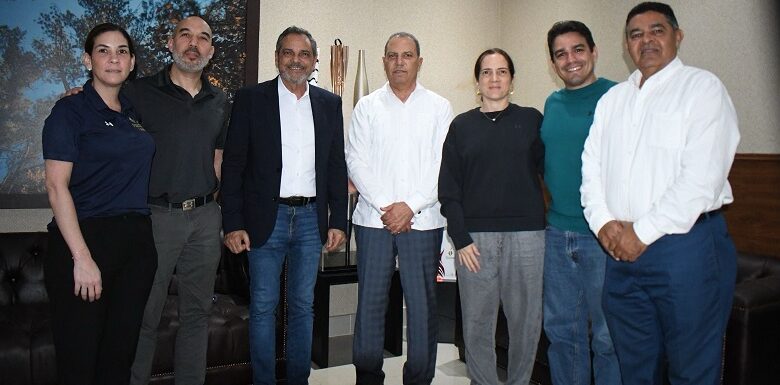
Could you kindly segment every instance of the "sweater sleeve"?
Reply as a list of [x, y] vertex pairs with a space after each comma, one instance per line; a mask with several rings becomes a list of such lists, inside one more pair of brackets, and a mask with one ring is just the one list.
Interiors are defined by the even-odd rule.
[[454, 243], [456, 249], [460, 249], [474, 242], [466, 229], [462, 204], [463, 186], [463, 179], [461, 159], [458, 151], [455, 124], [455, 120], [450, 124], [450, 128], [443, 145], [442, 158], [438, 184], [438, 196], [441, 207], [441, 214], [447, 218], [447, 231]]
[[543, 116], [538, 110], [534, 109], [535, 118], [537, 126], [535, 127], [536, 131], [536, 138], [532, 146], [532, 151], [534, 158], [537, 173], [542, 178], [544, 174], [545, 147], [541, 135], [541, 128], [543, 120]]

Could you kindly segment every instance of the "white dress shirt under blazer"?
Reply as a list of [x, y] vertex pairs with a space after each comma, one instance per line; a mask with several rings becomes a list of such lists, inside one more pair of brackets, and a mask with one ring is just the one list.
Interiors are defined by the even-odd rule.
[[315, 139], [314, 124], [308, 85], [304, 94], [300, 99], [285, 87], [281, 78], [278, 78], [279, 112], [280, 116], [282, 151], [282, 168], [280, 190], [280, 197], [302, 196], [309, 197], [316, 197], [315, 150]]
[[438, 179], [443, 143], [454, 115], [449, 101], [417, 83], [415, 88], [404, 104], [393, 92], [387, 82], [383, 87], [360, 99], [353, 112], [349, 130], [346, 157], [349, 175], [360, 194], [353, 218], [353, 224], [375, 228], [383, 228], [381, 208], [396, 202], [405, 202], [415, 214], [412, 226], [414, 230], [427, 230], [445, 227], [445, 218], [441, 215], [438, 200]]
[[700, 69], [684, 65], [678, 57], [664, 68], [647, 79], [639, 89], [642, 73], [637, 70], [628, 79], [609, 90], [599, 101], [583, 154], [581, 197], [585, 216], [592, 231], [597, 234], [606, 223], [614, 219], [634, 222], [634, 229], [640, 241], [649, 245], [665, 234], [685, 234], [692, 228], [700, 214], [717, 209], [733, 201], [732, 191], [727, 179], [740, 137], [735, 109], [725, 87], [714, 74]]

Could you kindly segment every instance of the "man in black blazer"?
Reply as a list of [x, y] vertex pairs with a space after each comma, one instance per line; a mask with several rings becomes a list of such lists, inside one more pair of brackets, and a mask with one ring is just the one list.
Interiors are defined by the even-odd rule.
[[345, 239], [347, 203], [347, 174], [344, 155], [343, 120], [341, 98], [306, 82], [316, 63], [316, 42], [308, 31], [292, 26], [282, 32], [277, 40], [275, 62], [280, 75], [275, 79], [239, 90], [236, 95], [224, 150], [222, 173], [223, 224], [225, 235], [224, 243], [233, 253], [248, 252], [251, 297], [250, 312], [250, 346], [254, 384], [275, 384], [275, 312], [279, 297], [279, 279], [285, 257], [288, 261], [287, 290], [288, 312], [287, 357], [286, 365], [288, 384], [306, 384], [310, 369], [313, 314], [313, 293], [322, 245], [330, 252], [341, 246]]

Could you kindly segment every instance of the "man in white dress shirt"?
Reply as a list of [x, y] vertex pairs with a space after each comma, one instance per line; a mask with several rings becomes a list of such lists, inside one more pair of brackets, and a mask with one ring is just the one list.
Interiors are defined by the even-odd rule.
[[683, 36], [670, 6], [660, 3], [641, 3], [628, 13], [625, 31], [627, 49], [637, 69], [626, 81], [612, 88], [599, 101], [583, 156], [582, 204], [589, 225], [611, 257], [607, 262], [603, 305], [618, 357], [624, 384], [661, 384], [664, 363], [668, 365], [668, 378], [672, 384], [716, 385], [720, 381], [723, 339], [734, 289], [736, 269], [736, 252], [719, 209], [734, 200], [727, 178], [740, 136], [734, 107], [723, 85], [713, 73], [684, 65], [676, 55]]
[[435, 372], [437, 329], [435, 282], [445, 219], [441, 215], [437, 196], [437, 185], [443, 142], [454, 114], [447, 100], [417, 83], [417, 75], [423, 60], [420, 56], [419, 42], [412, 34], [402, 32], [393, 34], [386, 42], [383, 61], [388, 83], [360, 100], [353, 112], [347, 147], [347, 164], [350, 177], [360, 194], [353, 221], [356, 226], [358, 261], [359, 296], [353, 348], [357, 384], [382, 384], [384, 377], [383, 370], [384, 323], [391, 278], [395, 270], [397, 258], [407, 311], [407, 359], [403, 371], [403, 384], [430, 384]]

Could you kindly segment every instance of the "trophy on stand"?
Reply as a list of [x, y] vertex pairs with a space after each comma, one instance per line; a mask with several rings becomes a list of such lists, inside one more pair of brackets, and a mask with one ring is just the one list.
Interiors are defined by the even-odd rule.
[[[354, 271], [356, 267], [356, 259], [353, 255], [352, 246], [353, 227], [352, 216], [359, 198], [359, 194], [351, 181], [348, 181], [348, 225], [346, 233], [346, 247], [344, 252], [327, 253], [323, 252], [320, 267], [322, 271]], [[343, 95], [348, 59], [348, 47], [342, 44], [341, 40], [337, 38], [331, 48], [331, 79], [334, 93], [340, 96]], [[365, 50], [359, 50], [354, 92], [353, 103], [356, 105], [359, 98], [369, 94], [365, 61]], [[343, 254], [343, 262], [339, 260]]]
[[348, 59], [348, 46], [343, 45], [340, 39], [336, 38], [331, 48], [331, 59], [330, 64], [332, 87], [333, 85], [333, 92], [339, 96], [342, 96], [344, 88]]
[[358, 53], [356, 76], [354, 88], [353, 101], [353, 106], [355, 106], [360, 98], [364, 96], [368, 95], [369, 91], [366, 68], [365, 59], [365, 50], [359, 48]]
[[[353, 106], [356, 106], [360, 98], [369, 94], [369, 90], [365, 60], [365, 50], [359, 48], [358, 53], [356, 76], [353, 97]], [[351, 244], [353, 229], [352, 217], [359, 198], [359, 193], [350, 179], [348, 183], [349, 205], [348, 210], [348, 224], [346, 236], [346, 258], [350, 265], [356, 265], [356, 258], [352, 258]]]

